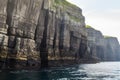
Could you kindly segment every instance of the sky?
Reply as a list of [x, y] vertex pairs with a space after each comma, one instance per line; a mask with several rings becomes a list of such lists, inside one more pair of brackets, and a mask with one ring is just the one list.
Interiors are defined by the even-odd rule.
[[75, 4], [82, 9], [83, 13], [83, 14], [85, 17], [85, 22], [86, 24], [91, 26], [96, 29], [101, 31], [104, 34], [102, 35], [114, 36], [112, 37], [117, 37], [120, 43], [120, 0], [66, 0], [68, 1], [74, 4]]

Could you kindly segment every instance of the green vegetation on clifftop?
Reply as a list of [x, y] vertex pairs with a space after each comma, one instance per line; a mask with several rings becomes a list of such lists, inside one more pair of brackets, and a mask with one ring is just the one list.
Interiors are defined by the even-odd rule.
[[104, 38], [114, 38], [116, 37], [105, 35], [104, 34]]
[[86, 25], [86, 28], [93, 28], [89, 25]]

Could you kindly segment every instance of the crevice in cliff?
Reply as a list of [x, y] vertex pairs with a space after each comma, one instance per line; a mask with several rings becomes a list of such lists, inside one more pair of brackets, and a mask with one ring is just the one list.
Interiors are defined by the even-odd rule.
[[82, 39], [85, 37], [82, 37], [81, 40], [79, 50], [79, 57], [82, 58], [83, 58], [85, 53], [87, 50], [87, 45], [84, 44], [87, 44], [85, 40], [86, 39]]
[[15, 5], [16, 0], [11, 0], [13, 1], [9, 0], [8, 0], [7, 5], [7, 11], [6, 9], [7, 13], [7, 16], [6, 23], [9, 27], [8, 26], [8, 30], [10, 26], [11, 28], [12, 16]]
[[[9, 32], [8, 32], [10, 27], [11, 27], [11, 22], [12, 22], [12, 14], [13, 14], [13, 11], [15, 6], [15, 2], [16, 2], [16, 0], [7, 0], [7, 5], [6, 5], [6, 25], [8, 25], [7, 34], [6, 34], [9, 37]], [[9, 67], [9, 68], [14, 68], [15, 67], [16, 61], [15, 59], [11, 59], [10, 58], [8, 59], [8, 56], [12, 54], [9, 54], [10, 52], [14, 52], [14, 50], [12, 49], [10, 50], [10, 48], [9, 48], [9, 39], [8, 40], [7, 46], [8, 48], [7, 51], [3, 52], [4, 54], [6, 54], [6, 56], [3, 62], [3, 66], [2, 66], [4, 69], [5, 67], [8, 68]], [[5, 49], [0, 50], [1, 51]], [[2, 42], [3, 44], [4, 42]], [[12, 45], [14, 45], [13, 43]], [[13, 50], [13, 51], [12, 50]], [[2, 52], [1, 53], [2, 53]]]
[[44, 29], [43, 36], [40, 47], [40, 51], [41, 63], [41, 67], [43, 67], [43, 68], [48, 66], [48, 56], [47, 43], [47, 36], [48, 24], [48, 20], [49, 14], [48, 16], [49, 10], [45, 10], [45, 17], [44, 26], [45, 28]]
[[55, 26], [55, 30], [53, 42], [53, 53], [55, 57], [55, 54], [56, 42], [57, 30]]
[[59, 34], [60, 32], [59, 41], [59, 47], [60, 53], [60, 57], [62, 57], [62, 52], [64, 47], [63, 42], [64, 44], [64, 28], [65, 24], [64, 21], [65, 23], [64, 17], [60, 24], [60, 30]]

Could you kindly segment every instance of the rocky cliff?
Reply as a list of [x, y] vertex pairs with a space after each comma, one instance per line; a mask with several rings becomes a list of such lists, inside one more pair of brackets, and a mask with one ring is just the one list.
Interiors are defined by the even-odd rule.
[[106, 56], [106, 60], [113, 61], [119, 61], [120, 59], [120, 46], [117, 38], [115, 37], [105, 37], [106, 47], [106, 54], [107, 52]]
[[87, 61], [89, 62], [97, 60], [98, 58], [102, 60], [120, 60], [120, 47], [117, 38], [111, 37], [104, 37], [101, 32], [96, 30], [92, 28], [85, 28], [85, 19], [83, 15], [82, 14], [82, 10], [76, 6], [70, 3], [69, 3], [65, 0], [0, 0], [0, 69], [5, 68], [36, 68], [51, 66], [55, 66], [55, 65], [59, 66], [64, 65], [76, 63]]
[[78, 60], [82, 58], [87, 52], [87, 33], [85, 29], [85, 20], [83, 15], [82, 14], [82, 10], [74, 5], [67, 2], [68, 1], [62, 0], [0, 0], [0, 66], [1, 68], [8, 67], [6, 68], [22, 67], [20, 68], [27, 67], [38, 67], [42, 66], [43, 67], [48, 65], [50, 61], [62, 60], [61, 64], [65, 62], [62, 61], [69, 60]]
[[103, 36], [103, 35], [100, 31], [96, 30], [95, 29], [91, 27], [87, 27], [88, 39], [88, 45], [90, 48], [90, 54], [95, 57], [97, 57], [103, 61], [116, 61], [120, 60], [120, 54], [119, 56], [120, 52], [120, 46], [118, 41], [116, 37]]

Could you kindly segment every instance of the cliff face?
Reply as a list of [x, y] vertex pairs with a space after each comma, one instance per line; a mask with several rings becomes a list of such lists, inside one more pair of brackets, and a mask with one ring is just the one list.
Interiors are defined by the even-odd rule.
[[106, 55], [107, 60], [113, 61], [117, 61], [120, 60], [120, 46], [118, 41], [116, 37], [107, 37], [105, 38], [106, 46], [106, 53], [110, 55]]
[[42, 65], [43, 67], [48, 65], [49, 61], [54, 60], [78, 60], [84, 56], [87, 52], [87, 34], [85, 30], [85, 27], [84, 18], [82, 15], [82, 10], [74, 5], [73, 5], [69, 3], [64, 0], [0, 0], [0, 64], [1, 68], [5, 66], [10, 68], [17, 67], [34, 67]]
[[[63, 64], [72, 64], [84, 60], [93, 60], [98, 58], [102, 60], [120, 60], [120, 55], [117, 53], [120, 53], [120, 47], [117, 39], [112, 37], [106, 38], [105, 39], [101, 32], [96, 30], [92, 28], [87, 28], [87, 32], [85, 26], [85, 20], [83, 15], [82, 14], [82, 10], [76, 6], [67, 2], [66, 0], [0, 0], [0, 68], [31, 68], [51, 66], [57, 65], [60, 66]], [[87, 35], [88, 32], [88, 37]]]
[[120, 60], [120, 54], [119, 56], [120, 52], [120, 46], [118, 41], [117, 38], [113, 37], [104, 37], [102, 33], [99, 31], [92, 28], [87, 28], [88, 38], [88, 45], [90, 48], [90, 52], [92, 56], [97, 57], [102, 60], [105, 61], [113, 61]]

